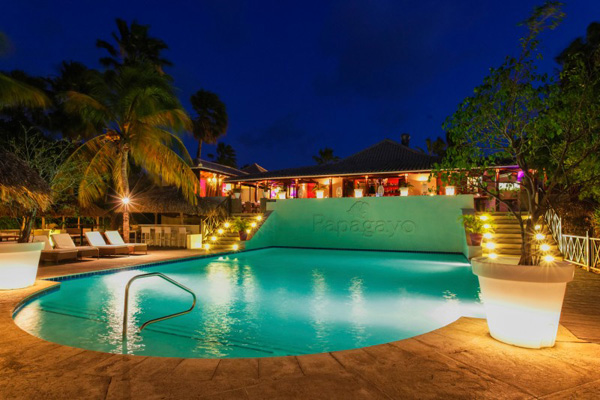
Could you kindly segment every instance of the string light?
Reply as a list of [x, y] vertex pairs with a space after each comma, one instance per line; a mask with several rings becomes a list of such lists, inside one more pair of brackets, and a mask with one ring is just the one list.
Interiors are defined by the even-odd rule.
[[246, 233], [250, 234], [249, 233], [252, 231], [250, 229], [246, 229]]
[[217, 238], [216, 236], [211, 236], [210, 240], [214, 242], [218, 239]]
[[539, 225], [535, 225], [535, 227], [534, 227], [536, 231], [542, 230], [541, 229], [541, 225], [537, 224]]
[[204, 249], [208, 251], [210, 248], [210, 244], [206, 243], [205, 245], [204, 243]]
[[488, 256], [488, 258], [493, 259], [497, 259], [498, 257], [499, 256], [495, 253], [490, 253]]
[[544, 261], [548, 262], [552, 262], [554, 261], [554, 257], [551, 255], [548, 255], [544, 256]]
[[479, 217], [481, 219], [479, 220], [486, 221], [490, 218], [486, 215], [482, 215]]
[[257, 226], [256, 222], [252, 222], [251, 225], [252, 229], [253, 228]]
[[483, 227], [485, 229], [490, 229], [491, 227], [491, 225], [489, 224], [484, 224]]
[[230, 223], [229, 222], [225, 222], [224, 225], [225, 228], [229, 228], [230, 227]]
[[218, 231], [217, 231], [219, 235], [221, 235], [225, 232], [224, 231], [223, 229], [218, 229]]
[[496, 244], [492, 242], [488, 242], [487, 244], [486, 242], [486, 248], [492, 250], [496, 248]]
[[236, 244], [235, 243], [232, 247], [234, 251], [237, 251], [239, 248], [240, 247]]
[[484, 233], [483, 237], [486, 239], [492, 239], [493, 236], [492, 233], [488, 232], [486, 233]]
[[259, 217], [258, 215], [256, 219], [259, 221], [263, 220], [262, 219], [262, 216], [259, 215]]

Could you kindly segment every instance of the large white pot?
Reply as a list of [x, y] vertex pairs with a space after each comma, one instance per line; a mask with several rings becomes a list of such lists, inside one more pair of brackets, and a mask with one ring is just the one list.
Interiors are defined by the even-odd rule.
[[533, 348], [554, 347], [567, 282], [573, 280], [574, 266], [566, 262], [554, 262], [536, 266], [516, 265], [507, 260], [499, 259], [493, 260], [483, 257], [471, 259], [473, 273], [478, 276], [489, 329], [491, 336], [500, 341], [522, 347]]
[[36, 278], [41, 252], [45, 244], [42, 242], [34, 242], [32, 243], [0, 244], [0, 289], [15, 289], [24, 288], [33, 285]]

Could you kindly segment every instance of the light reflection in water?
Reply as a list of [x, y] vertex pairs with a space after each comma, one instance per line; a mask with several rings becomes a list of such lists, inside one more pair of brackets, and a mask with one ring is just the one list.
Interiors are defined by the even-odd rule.
[[328, 288], [324, 274], [320, 271], [316, 269], [312, 271], [312, 287], [313, 297], [311, 301], [311, 310], [312, 318], [311, 322], [316, 332], [316, 338], [320, 341], [326, 341], [330, 332], [330, 327], [328, 327], [327, 321], [329, 320], [328, 316], [328, 312], [330, 308], [330, 303], [328, 297]]
[[367, 336], [365, 332], [365, 326], [364, 321], [366, 316], [366, 312], [364, 294], [364, 285], [363, 280], [357, 277], [353, 277], [351, 280], [351, 284], [349, 288], [351, 303], [351, 311], [352, 329], [353, 335], [357, 343], [361, 344], [366, 340]]
[[205, 339], [197, 344], [202, 350], [213, 356], [223, 356], [221, 343], [223, 339], [229, 335], [235, 322], [235, 318], [231, 315], [236, 299], [235, 289], [239, 278], [239, 264], [237, 258], [228, 262], [211, 262], [206, 269], [206, 275], [208, 286], [205, 300], [203, 303], [203, 326], [196, 332]]

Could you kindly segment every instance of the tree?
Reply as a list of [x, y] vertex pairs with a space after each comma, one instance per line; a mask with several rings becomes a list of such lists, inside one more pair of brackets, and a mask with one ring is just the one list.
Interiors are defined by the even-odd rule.
[[216, 157], [212, 154], [207, 155], [216, 162], [220, 164], [229, 166], [237, 169], [237, 158], [236, 153], [234, 149], [231, 145], [220, 142], [217, 146], [216, 151]]
[[196, 115], [193, 122], [193, 135], [198, 141], [197, 160], [201, 159], [202, 142], [210, 144], [216, 144], [218, 139], [226, 134], [228, 127], [228, 116], [225, 104], [219, 98], [216, 94], [205, 90], [200, 90], [191, 96], [191, 103]]
[[7, 108], [18, 107], [38, 108], [43, 109], [49, 107], [51, 103], [44, 91], [33, 86], [16, 77], [0, 73], [0, 110]]
[[326, 148], [321, 149], [318, 151], [318, 155], [314, 156], [313, 155], [313, 160], [319, 165], [324, 165], [334, 163], [339, 161], [340, 159], [339, 157], [334, 155], [334, 150], [328, 147], [324, 147]]
[[427, 150], [426, 152], [421, 148], [416, 148], [423, 153], [427, 153], [428, 155], [433, 156], [443, 157], [446, 152], [447, 144], [442, 138], [438, 136], [434, 142], [431, 138], [426, 138], [426, 146]]
[[[539, 223], [548, 208], [561, 201], [565, 192], [573, 185], [588, 185], [600, 176], [600, 105], [593, 89], [599, 78], [598, 74], [586, 68], [582, 60], [573, 59], [573, 67], [562, 71], [559, 83], [547, 75], [538, 73], [535, 66], [540, 56], [538, 49], [538, 36], [543, 30], [556, 28], [563, 16], [560, 3], [548, 2], [534, 10], [532, 15], [525, 23], [529, 31], [521, 41], [521, 51], [517, 57], [508, 57], [500, 67], [492, 69], [481, 86], [475, 89], [474, 95], [464, 100], [454, 114], [447, 119], [444, 127], [449, 133], [453, 145], [448, 149], [446, 158], [438, 167], [444, 181], [454, 183], [465, 182], [501, 202], [500, 194], [495, 190], [495, 170], [497, 166], [511, 164], [519, 167], [524, 177], [517, 182], [525, 199], [526, 211], [509, 208], [520, 224], [522, 241], [520, 265], [532, 265], [538, 257], [534, 252], [534, 226]], [[484, 177], [484, 179], [466, 179], [470, 177]]]
[[106, 40], [97, 40], [96, 45], [99, 48], [105, 49], [110, 55], [100, 59], [100, 63], [104, 66], [110, 68], [117, 68], [123, 66], [136, 66], [151, 63], [159, 73], [163, 74], [163, 67], [173, 65], [170, 61], [161, 56], [161, 52], [169, 48], [165, 42], [157, 38], [150, 37], [148, 32], [150, 27], [147, 25], [140, 25], [134, 20], [129, 27], [127, 22], [121, 19], [117, 18], [116, 23], [118, 31], [111, 34], [117, 46], [114, 46]]
[[94, 137], [82, 144], [71, 156], [70, 161], [84, 162], [86, 166], [78, 187], [78, 199], [83, 208], [102, 198], [107, 192], [111, 183], [119, 199], [123, 201], [123, 229], [125, 240], [129, 239], [129, 209], [125, 199], [135, 200], [129, 188], [129, 171], [131, 162], [138, 166], [156, 182], [177, 186], [189, 202], [195, 203], [195, 174], [190, 170], [191, 159], [181, 139], [171, 133], [191, 128], [191, 121], [179, 103], [168, 80], [151, 67], [123, 66], [114, 74], [105, 74], [96, 83], [91, 95], [70, 91], [65, 94], [65, 110], [82, 118], [84, 122], [101, 126]]

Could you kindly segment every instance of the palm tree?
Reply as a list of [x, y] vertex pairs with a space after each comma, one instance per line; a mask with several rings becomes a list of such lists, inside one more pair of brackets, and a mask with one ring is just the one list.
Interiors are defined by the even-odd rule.
[[102, 198], [107, 193], [110, 183], [123, 201], [123, 231], [125, 239], [129, 239], [129, 209], [127, 205], [131, 196], [128, 175], [131, 162], [141, 168], [153, 181], [178, 187], [189, 202], [195, 203], [195, 174], [190, 170], [191, 159], [181, 139], [171, 133], [191, 128], [191, 121], [179, 103], [168, 80], [149, 65], [144, 68], [123, 66], [114, 73], [105, 74], [89, 95], [73, 91], [66, 92], [64, 104], [66, 111], [80, 116], [84, 121], [102, 126], [95, 136], [86, 142], [74, 152], [70, 159], [86, 163], [78, 189], [78, 198], [81, 205], [85, 207]]
[[334, 163], [339, 161], [341, 159], [337, 156], [335, 156], [332, 149], [328, 147], [319, 150], [317, 156], [313, 156], [313, 158], [318, 165], [322, 165]]
[[226, 107], [216, 94], [205, 90], [200, 90], [191, 96], [191, 103], [193, 108], [196, 113], [193, 124], [193, 135], [199, 142], [197, 154], [197, 160], [201, 158], [202, 143], [215, 144], [220, 137], [226, 134], [228, 127], [228, 117]]
[[104, 49], [109, 53], [109, 56], [101, 58], [100, 62], [103, 66], [108, 67], [117, 68], [124, 65], [133, 66], [148, 63], [152, 64], [163, 75], [163, 67], [173, 65], [170, 61], [162, 57], [160, 53], [168, 48], [165, 42], [157, 38], [150, 37], [148, 33], [150, 27], [147, 25], [140, 25], [134, 20], [129, 27], [126, 21], [117, 18], [116, 22], [118, 33], [113, 32], [112, 36], [116, 43], [116, 47], [104, 40], [97, 40], [96, 47]]
[[221, 142], [217, 145], [215, 162], [235, 168], [237, 168], [237, 158], [236, 153], [234, 149], [231, 145], [227, 144]]

